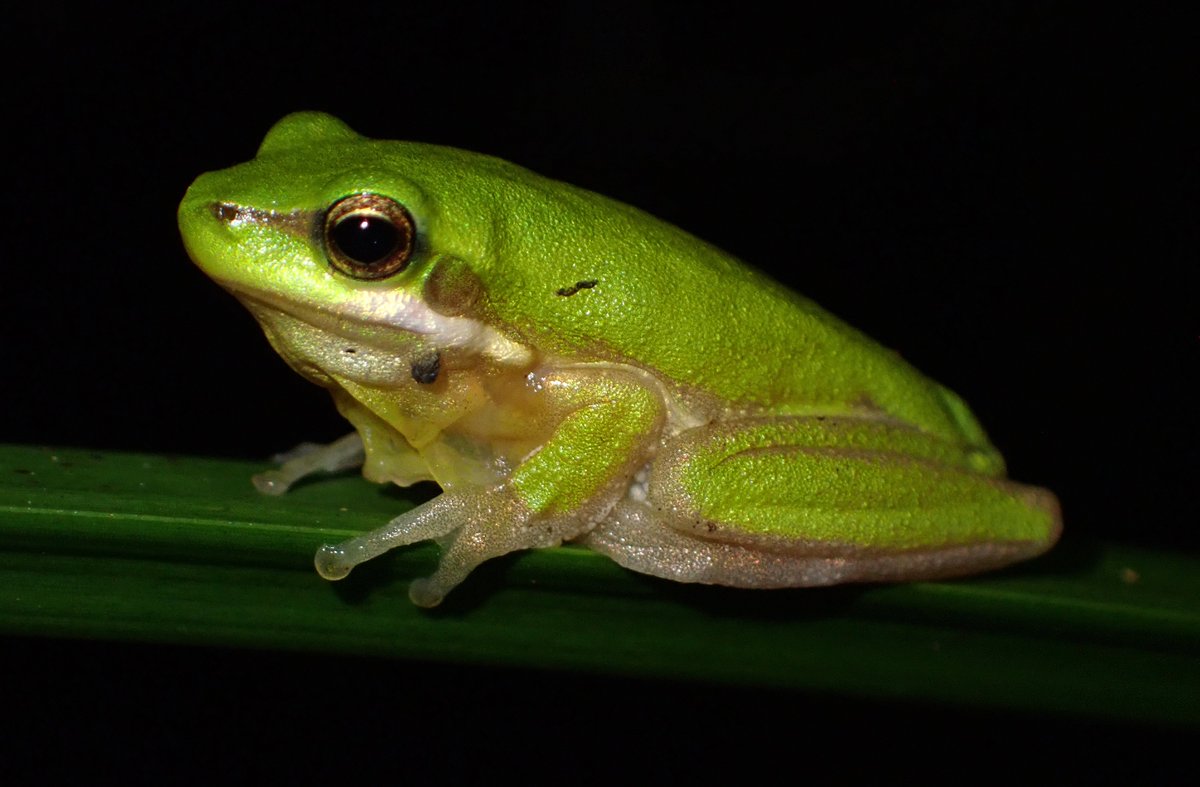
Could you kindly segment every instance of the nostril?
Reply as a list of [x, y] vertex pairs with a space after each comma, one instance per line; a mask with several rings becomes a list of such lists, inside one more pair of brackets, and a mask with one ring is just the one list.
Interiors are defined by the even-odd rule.
[[211, 211], [216, 218], [227, 223], [233, 223], [238, 217], [240, 212], [238, 206], [230, 203], [213, 203], [210, 207]]

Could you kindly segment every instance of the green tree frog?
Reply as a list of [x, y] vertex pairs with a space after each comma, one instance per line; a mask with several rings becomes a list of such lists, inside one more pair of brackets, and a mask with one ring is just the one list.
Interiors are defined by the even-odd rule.
[[178, 209], [186, 249], [199, 267], [252, 311], [276, 351], [299, 374], [328, 390], [355, 433], [327, 446], [304, 452], [255, 480], [262, 491], [278, 494], [309, 473], [359, 466], [368, 480], [406, 485], [433, 479], [443, 493], [370, 533], [317, 550], [316, 568], [326, 579], [339, 579], [360, 563], [395, 547], [433, 539], [443, 548], [436, 572], [411, 584], [412, 602], [432, 607], [484, 560], [517, 550], [580, 543], [636, 571], [678, 581], [765, 588], [939, 578], [996, 568], [1047, 551], [1060, 535], [1059, 505], [1051, 492], [1006, 480], [1003, 460], [961, 399], [846, 324], [714, 246], [641, 211], [492, 157], [444, 147], [364, 138], [330, 115], [306, 111], [285, 117], [268, 132], [253, 161], [197, 178]]

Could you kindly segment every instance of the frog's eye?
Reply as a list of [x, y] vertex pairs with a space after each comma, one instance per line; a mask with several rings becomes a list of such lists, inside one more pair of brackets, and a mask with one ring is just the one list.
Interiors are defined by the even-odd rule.
[[330, 262], [337, 270], [356, 279], [371, 280], [387, 277], [403, 269], [412, 257], [415, 243], [415, 227], [412, 217], [403, 206], [391, 199], [377, 194], [363, 193], [345, 197], [333, 204], [327, 211], [324, 222], [324, 242]]

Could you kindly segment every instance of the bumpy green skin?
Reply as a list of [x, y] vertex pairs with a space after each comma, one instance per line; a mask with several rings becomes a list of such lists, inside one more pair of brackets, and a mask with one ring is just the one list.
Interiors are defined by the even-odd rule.
[[734, 428], [712, 430], [700, 440], [680, 439], [672, 450], [687, 455], [686, 461], [662, 463], [679, 477], [672, 480], [687, 490], [704, 521], [723, 523], [741, 533], [788, 539], [799, 535], [815, 541], [917, 550], [939, 543], [1034, 542], [1044, 538], [1051, 523], [1037, 495], [1016, 493], [1012, 485], [982, 482], [969, 465], [970, 456], [947, 443], [918, 431], [885, 422], [830, 418], [741, 422]]
[[[304, 375], [328, 388], [363, 437], [369, 478], [405, 483], [433, 477], [447, 492], [421, 525], [400, 517], [376, 541], [337, 548], [344, 565], [322, 569], [330, 577], [390, 546], [432, 536], [450, 539], [443, 565], [429, 586], [414, 587], [414, 601], [434, 603], [479, 560], [513, 549], [579, 539], [638, 570], [679, 579], [765, 587], [853, 580], [940, 576], [992, 567], [1048, 549], [1059, 532], [1058, 506], [1049, 493], [1003, 480], [1003, 461], [961, 400], [858, 332], [724, 252], [639, 210], [486, 156], [430, 145], [365, 139], [326, 114], [298, 113], [275, 125], [252, 162], [200, 177], [178, 211], [185, 242], [198, 265], [252, 308], [279, 353]], [[327, 207], [358, 192], [385, 195], [406, 207], [417, 225], [418, 251], [406, 269], [379, 282], [352, 280], [329, 265], [321, 227]], [[402, 371], [433, 352], [445, 360], [436, 385], [417, 384]], [[481, 513], [486, 496], [505, 501], [516, 524]], [[550, 536], [542, 541], [517, 535], [536, 525]], [[767, 579], [755, 566], [779, 564]]]

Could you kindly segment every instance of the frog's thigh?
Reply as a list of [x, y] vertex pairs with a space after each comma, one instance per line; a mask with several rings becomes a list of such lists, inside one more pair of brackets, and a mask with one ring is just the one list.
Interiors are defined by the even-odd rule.
[[680, 434], [656, 458], [645, 487], [618, 504], [607, 520], [586, 536], [583, 542], [631, 569], [672, 579], [747, 587], [783, 587], [944, 577], [997, 567], [1044, 551], [1056, 540], [1059, 528], [1057, 503], [1047, 491], [977, 474], [969, 469], [970, 458], [959, 448], [905, 427], [855, 419], [778, 418], [742, 421], [702, 427]]

